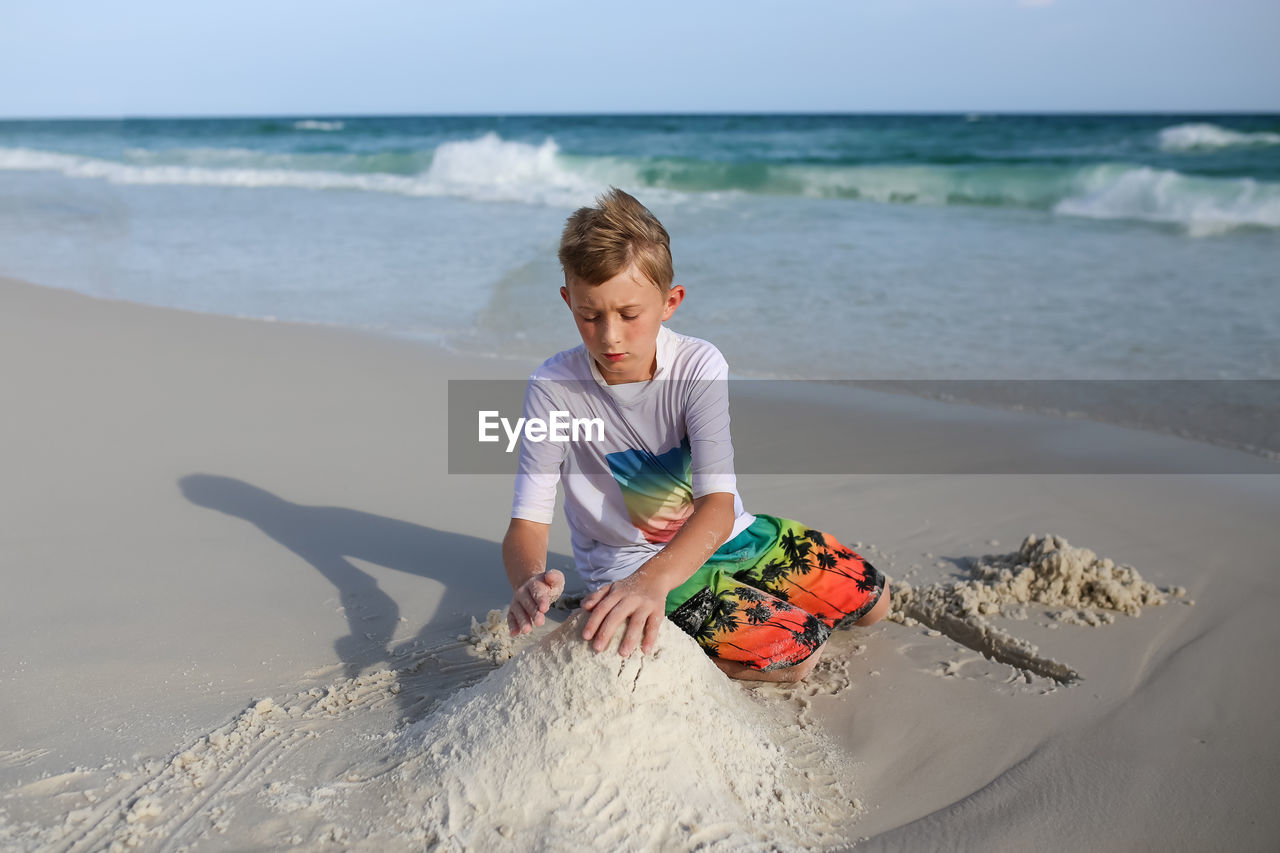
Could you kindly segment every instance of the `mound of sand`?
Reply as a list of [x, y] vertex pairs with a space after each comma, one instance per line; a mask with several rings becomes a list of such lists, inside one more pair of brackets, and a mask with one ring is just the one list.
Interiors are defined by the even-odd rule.
[[[586, 614], [578, 613], [553, 630], [511, 640], [502, 611], [494, 611], [466, 637], [473, 654], [506, 663], [444, 699], [431, 713], [406, 727], [388, 726], [406, 708], [430, 698], [413, 696], [446, 669], [465, 676], [489, 664], [457, 664], [436, 648], [421, 660], [442, 667], [436, 674], [384, 670], [297, 693], [281, 702], [258, 699], [233, 721], [196, 739], [172, 757], [124, 770], [116, 767], [82, 768], [8, 793], [0, 815], [0, 848], [20, 850], [214, 846], [372, 851], [452, 850], [793, 850], [846, 843], [862, 805], [851, 798], [849, 762], [815, 730], [798, 724], [792, 703], [771, 702], [725, 678], [690, 637], [664, 621], [654, 653], [620, 658], [616, 646], [597, 654], [580, 637]], [[35, 803], [67, 811], [63, 816], [27, 808]], [[5, 812], [15, 807], [23, 817], [9, 823]]]
[[[1087, 548], [1072, 547], [1065, 538], [1051, 535], [1040, 537], [1032, 535], [1024, 540], [1017, 553], [990, 556], [977, 560], [973, 568], [974, 580], [965, 585], [969, 598], [966, 608], [987, 613], [1015, 604], [1033, 603], [1076, 610], [1098, 608], [1138, 616], [1144, 606], [1163, 605], [1167, 599], [1154, 584], [1145, 581], [1134, 568], [1099, 556]], [[1098, 615], [1098, 621], [1111, 621], [1115, 618], [1110, 612]]]
[[400, 744], [405, 758], [396, 771], [397, 787], [422, 790], [422, 802], [397, 819], [401, 829], [448, 849], [788, 849], [841, 841], [860, 806], [848, 793], [846, 763], [818, 736], [780, 718], [777, 711], [726, 679], [691, 638], [664, 621], [654, 653], [620, 658], [615, 649], [596, 654], [580, 637], [586, 614], [579, 612], [539, 642], [405, 731]]
[[[1139, 616], [1143, 607], [1164, 604], [1168, 598], [1154, 585], [1144, 580], [1135, 568], [1100, 557], [1091, 550], [1071, 546], [1063, 536], [1027, 536], [1016, 553], [986, 556], [973, 562], [970, 579], [914, 587], [902, 580], [893, 590], [891, 619], [908, 624], [922, 623], [994, 659], [1065, 684], [1078, 680], [1080, 675], [1066, 665], [1039, 655], [1037, 646], [992, 626], [988, 616], [1027, 619], [1026, 605], [1033, 604], [1062, 609], [1051, 614], [1059, 622], [1097, 626], [1114, 620], [1114, 611]], [[1169, 593], [1181, 597], [1186, 591], [1176, 587]]]
[[508, 608], [489, 610], [483, 623], [471, 616], [469, 634], [458, 635], [458, 640], [469, 644], [472, 653], [500, 666], [512, 658], [532, 641], [532, 635], [511, 636], [507, 622]]

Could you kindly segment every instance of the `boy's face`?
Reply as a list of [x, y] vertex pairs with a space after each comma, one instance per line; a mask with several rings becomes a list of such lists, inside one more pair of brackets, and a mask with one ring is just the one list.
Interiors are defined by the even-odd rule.
[[656, 339], [662, 323], [671, 317], [685, 296], [684, 287], [674, 285], [665, 295], [633, 265], [600, 285], [589, 285], [571, 277], [561, 289], [562, 297], [572, 312], [585, 347], [608, 385], [650, 380], [656, 367]]

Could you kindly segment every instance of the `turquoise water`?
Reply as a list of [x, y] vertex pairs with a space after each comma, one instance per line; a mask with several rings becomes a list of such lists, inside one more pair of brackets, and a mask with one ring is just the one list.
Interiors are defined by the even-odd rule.
[[217, 313], [341, 324], [430, 339], [467, 352], [541, 356], [576, 343], [559, 297], [555, 246], [564, 216], [612, 183], [629, 190], [652, 208], [672, 231], [677, 277], [690, 293], [672, 326], [717, 342], [739, 375], [863, 379], [1141, 378], [1280, 379], [1280, 116], [951, 115], [878, 116], [299, 117], [235, 119], [0, 122], [0, 273], [82, 292]]
[[565, 202], [601, 182], [676, 193], [725, 192], [927, 204], [980, 205], [1050, 210], [1067, 215], [1175, 223], [1201, 234], [1241, 227], [1280, 228], [1280, 117], [1270, 116], [761, 116], [401, 117], [0, 122], [0, 169], [46, 170], [131, 184], [332, 189], [529, 202]]

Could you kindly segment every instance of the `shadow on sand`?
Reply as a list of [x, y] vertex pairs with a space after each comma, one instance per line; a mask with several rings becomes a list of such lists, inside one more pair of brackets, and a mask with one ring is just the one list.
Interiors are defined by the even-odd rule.
[[[340, 507], [295, 504], [241, 480], [209, 474], [190, 474], [177, 481], [184, 496], [194, 504], [249, 521], [262, 532], [309, 563], [335, 586], [348, 624], [348, 633], [335, 641], [334, 648], [350, 679], [370, 667], [392, 661], [396, 651], [390, 646], [400, 618], [400, 605], [379, 587], [376, 579], [349, 561], [355, 558], [439, 582], [444, 590], [438, 606], [411, 643], [437, 637], [451, 620], [458, 620], [453, 631], [465, 630], [465, 617], [457, 614], [475, 607], [477, 599], [505, 603], [507, 592], [499, 543]], [[572, 559], [553, 553], [547, 557], [550, 566], [572, 565]]]

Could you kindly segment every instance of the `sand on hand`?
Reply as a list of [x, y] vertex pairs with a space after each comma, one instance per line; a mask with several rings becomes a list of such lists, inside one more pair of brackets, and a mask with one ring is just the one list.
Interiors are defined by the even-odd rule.
[[539, 642], [405, 731], [401, 743], [405, 758], [395, 773], [398, 790], [420, 789], [422, 798], [397, 819], [403, 830], [449, 849], [791, 849], [841, 841], [861, 805], [850, 796], [846, 759], [815, 735], [782, 718], [779, 711], [728, 680], [690, 637], [664, 619], [653, 653], [618, 656], [619, 632], [609, 650], [597, 653], [580, 637], [587, 615], [580, 610]]

